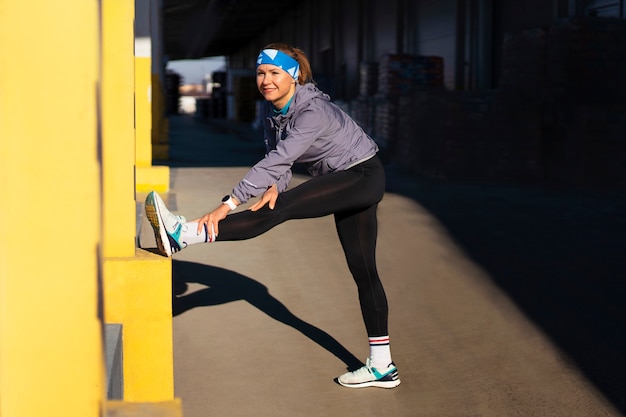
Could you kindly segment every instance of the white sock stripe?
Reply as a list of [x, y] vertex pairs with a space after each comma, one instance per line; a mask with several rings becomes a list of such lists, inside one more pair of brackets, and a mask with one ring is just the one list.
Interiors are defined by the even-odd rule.
[[389, 345], [390, 341], [388, 336], [386, 337], [375, 337], [369, 338], [369, 342], [370, 346], [376, 346]]

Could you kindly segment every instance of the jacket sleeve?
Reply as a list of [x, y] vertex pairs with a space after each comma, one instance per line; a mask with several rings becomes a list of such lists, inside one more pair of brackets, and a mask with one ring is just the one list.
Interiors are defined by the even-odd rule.
[[273, 184], [277, 184], [279, 192], [285, 191], [292, 177], [291, 168], [298, 159], [320, 135], [320, 127], [326, 125], [320, 121], [320, 112], [316, 112], [314, 107], [309, 106], [292, 119], [292, 125], [285, 138], [277, 143], [275, 148], [268, 152], [264, 158], [252, 167], [240, 182], [233, 188], [233, 195], [242, 203], [247, 202], [250, 198], [258, 196]]
[[[292, 173], [291, 169], [289, 169], [277, 179], [275, 183], [277, 186], [278, 192], [282, 192], [286, 190], [289, 184], [292, 177]], [[266, 155], [276, 148], [275, 140], [271, 134], [269, 129], [265, 129], [264, 132], [265, 138], [264, 140], [266, 148]]]

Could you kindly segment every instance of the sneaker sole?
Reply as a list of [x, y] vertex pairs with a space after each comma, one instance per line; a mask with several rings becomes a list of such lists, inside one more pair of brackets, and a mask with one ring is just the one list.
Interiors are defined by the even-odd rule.
[[339, 380], [337, 380], [339, 384], [345, 387], [352, 388], [360, 388], [373, 387], [384, 388], [389, 389], [397, 387], [401, 383], [400, 379], [390, 381], [371, 381], [355, 384], [349, 384], [343, 383]]
[[154, 200], [155, 198], [153, 195], [151, 204], [147, 203], [146, 202], [145, 209], [147, 217], [154, 231], [157, 246], [162, 255], [169, 257], [172, 256], [172, 252], [168, 237], [165, 228], [161, 226], [162, 222], [162, 218], [157, 204]]

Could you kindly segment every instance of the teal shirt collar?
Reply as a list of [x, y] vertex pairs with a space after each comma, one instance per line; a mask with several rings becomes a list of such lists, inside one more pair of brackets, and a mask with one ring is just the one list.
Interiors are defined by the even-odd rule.
[[294, 94], [287, 103], [282, 109], [278, 110], [275, 108], [273, 108], [273, 111], [276, 115], [280, 114], [285, 115], [287, 112], [295, 94]]

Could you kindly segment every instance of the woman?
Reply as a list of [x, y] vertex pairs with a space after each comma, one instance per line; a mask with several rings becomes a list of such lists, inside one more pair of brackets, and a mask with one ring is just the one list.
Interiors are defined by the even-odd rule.
[[[315, 86], [309, 62], [302, 50], [280, 43], [273, 43], [264, 48], [258, 56], [256, 79], [258, 88], [266, 101], [264, 135], [267, 153], [244, 177], [213, 211], [192, 222], [186, 222], [185, 217], [169, 213], [159, 195], [152, 191], [145, 200], [147, 216], [154, 230], [160, 252], [167, 256], [195, 243], [249, 239], [259, 235], [287, 220], [334, 215], [337, 232], [351, 272], [357, 285], [361, 309], [369, 339], [370, 354], [364, 367], [340, 376], [337, 382], [350, 388], [369, 387], [393, 388], [400, 384], [397, 370], [391, 358], [388, 331], [388, 308], [386, 296], [377, 272], [375, 253], [377, 234], [377, 204], [382, 199], [385, 188], [384, 169], [377, 155], [378, 146], [358, 125]], [[304, 163], [313, 177], [299, 186], [286, 190], [292, 176], [291, 168], [294, 163]], [[259, 199], [248, 210], [228, 215], [231, 210], [260, 194]]]

